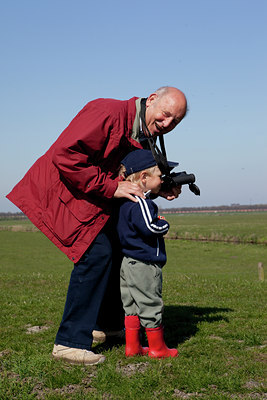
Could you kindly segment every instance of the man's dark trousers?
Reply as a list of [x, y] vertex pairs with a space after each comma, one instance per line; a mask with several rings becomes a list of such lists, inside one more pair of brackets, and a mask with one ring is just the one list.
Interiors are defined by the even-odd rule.
[[96, 238], [93, 243], [84, 254], [78, 263], [74, 265], [70, 280], [65, 307], [61, 323], [56, 338], [55, 343], [69, 347], [91, 350], [92, 341], [92, 332], [95, 328], [100, 308], [107, 286], [110, 274], [112, 263], [112, 246], [108, 230], [104, 229]]

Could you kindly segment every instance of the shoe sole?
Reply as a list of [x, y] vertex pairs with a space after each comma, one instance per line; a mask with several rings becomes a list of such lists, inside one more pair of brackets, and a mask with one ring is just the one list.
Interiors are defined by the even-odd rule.
[[87, 366], [92, 365], [96, 365], [104, 362], [105, 361], [105, 357], [104, 356], [99, 359], [99, 360], [92, 362], [82, 362], [77, 360], [77, 361], [67, 359], [63, 357], [62, 357], [52, 354], [52, 356], [55, 360], [60, 361], [62, 361], [72, 365], [83, 365]]

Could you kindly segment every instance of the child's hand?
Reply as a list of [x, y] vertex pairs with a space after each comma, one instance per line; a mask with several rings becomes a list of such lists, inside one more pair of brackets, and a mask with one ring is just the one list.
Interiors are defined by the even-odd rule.
[[165, 198], [170, 201], [175, 199], [179, 197], [179, 195], [181, 192], [181, 186], [177, 186], [172, 188], [171, 189], [169, 192], [161, 191], [160, 190], [158, 194], [162, 197]]

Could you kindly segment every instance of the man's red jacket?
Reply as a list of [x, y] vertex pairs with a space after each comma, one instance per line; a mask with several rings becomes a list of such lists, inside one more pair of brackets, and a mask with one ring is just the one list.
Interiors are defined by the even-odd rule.
[[134, 147], [143, 148], [140, 144], [131, 138], [132, 130], [136, 112], [135, 102], [137, 98], [135, 97], [129, 100], [123, 101], [111, 99], [98, 99], [88, 103], [77, 115], [45, 154], [39, 158], [22, 179], [7, 196], [47, 237], [76, 264], [108, 220], [112, 211], [113, 197], [119, 179], [117, 175], [120, 162]]

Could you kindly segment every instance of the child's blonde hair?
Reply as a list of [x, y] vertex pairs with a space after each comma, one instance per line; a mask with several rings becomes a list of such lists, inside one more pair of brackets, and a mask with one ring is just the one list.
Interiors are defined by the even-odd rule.
[[134, 183], [140, 184], [140, 178], [141, 172], [146, 172], [149, 176], [153, 175], [156, 169], [157, 165], [154, 166], [144, 170], [136, 172], [131, 174], [126, 177], [125, 176], [126, 169], [124, 165], [122, 164], [121, 164], [118, 175], [123, 177], [126, 181], [130, 181]]

